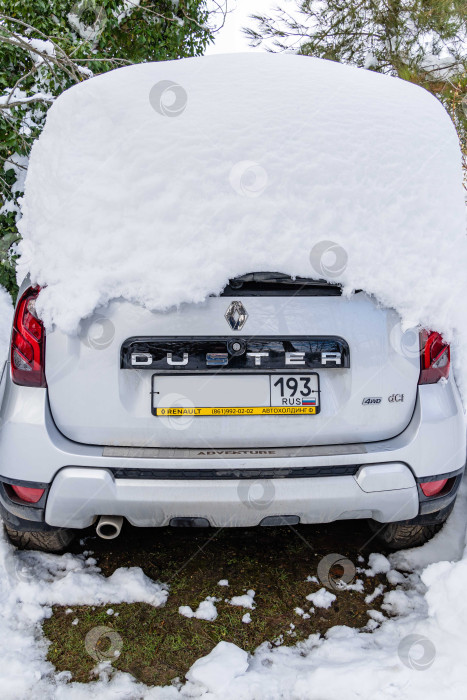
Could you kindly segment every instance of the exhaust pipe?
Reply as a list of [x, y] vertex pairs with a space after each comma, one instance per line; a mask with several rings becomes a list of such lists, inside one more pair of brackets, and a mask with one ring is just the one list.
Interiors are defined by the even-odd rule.
[[123, 516], [110, 516], [102, 515], [99, 519], [98, 523], [96, 527], [96, 532], [99, 537], [110, 540], [115, 538], [119, 536], [122, 527], [123, 521]]

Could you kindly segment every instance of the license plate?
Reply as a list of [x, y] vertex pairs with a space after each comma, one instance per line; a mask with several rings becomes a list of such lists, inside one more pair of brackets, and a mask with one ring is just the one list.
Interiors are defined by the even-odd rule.
[[152, 375], [152, 414], [160, 417], [215, 416], [282, 415], [314, 415], [320, 412], [320, 399], [319, 376], [315, 373], [277, 374], [235, 374], [223, 375], [219, 374], [208, 375], [192, 374]]

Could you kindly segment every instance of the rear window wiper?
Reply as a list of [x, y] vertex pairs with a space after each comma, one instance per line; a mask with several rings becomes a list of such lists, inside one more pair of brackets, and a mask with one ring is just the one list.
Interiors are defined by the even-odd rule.
[[267, 272], [261, 272], [259, 273], [250, 273], [240, 276], [229, 281], [229, 286], [232, 288], [241, 288], [245, 283], [274, 284], [281, 284], [303, 286], [313, 286], [317, 287], [330, 286], [340, 286], [328, 282], [323, 279], [314, 280], [316, 279], [297, 277], [293, 278], [283, 273]]
[[293, 278], [286, 274], [275, 272], [256, 272], [247, 274], [231, 279], [221, 294], [221, 296], [241, 295], [246, 296], [273, 296], [282, 295], [293, 296], [297, 295], [316, 296], [339, 296], [343, 293], [341, 286], [322, 279], [315, 279], [299, 277]]

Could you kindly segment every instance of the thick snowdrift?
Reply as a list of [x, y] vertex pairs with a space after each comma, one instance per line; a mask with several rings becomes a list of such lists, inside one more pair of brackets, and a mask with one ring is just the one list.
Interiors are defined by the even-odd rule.
[[33, 281], [46, 286], [38, 305], [48, 325], [54, 323], [66, 332], [74, 332], [80, 319], [113, 297], [121, 296], [157, 310], [187, 302], [202, 302], [209, 293], [219, 293], [229, 277], [253, 271], [279, 271], [293, 275], [323, 277], [341, 282], [349, 290], [362, 288], [376, 295], [382, 303], [398, 308], [408, 326], [420, 323], [444, 332], [449, 337], [467, 324], [465, 270], [467, 266], [464, 202], [458, 142], [454, 128], [440, 103], [425, 90], [403, 81], [327, 61], [291, 55], [236, 54], [132, 66], [90, 80], [65, 92], [50, 110], [45, 130], [33, 148], [23, 207], [20, 277], [30, 271]]

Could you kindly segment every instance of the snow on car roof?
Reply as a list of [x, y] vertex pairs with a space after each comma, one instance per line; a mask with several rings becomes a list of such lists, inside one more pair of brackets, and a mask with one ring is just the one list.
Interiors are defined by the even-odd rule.
[[20, 276], [30, 273], [32, 280], [45, 287], [38, 305], [46, 323], [72, 333], [81, 319], [111, 298], [122, 297], [159, 311], [186, 302], [201, 302], [210, 294], [220, 292], [229, 278], [255, 271], [275, 271], [294, 276], [321, 278], [341, 283], [347, 292], [362, 288], [400, 311], [407, 325], [424, 324], [450, 335], [466, 321], [464, 269], [466, 264], [465, 211], [458, 139], [451, 120], [438, 100], [426, 91], [405, 81], [336, 63], [304, 56], [251, 53], [132, 65], [86, 81], [62, 94], [51, 108], [44, 131], [33, 147], [23, 206]]

